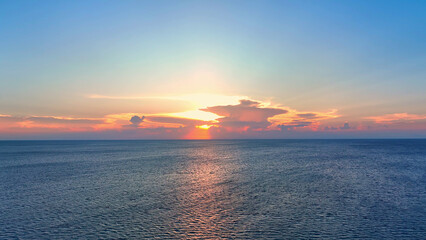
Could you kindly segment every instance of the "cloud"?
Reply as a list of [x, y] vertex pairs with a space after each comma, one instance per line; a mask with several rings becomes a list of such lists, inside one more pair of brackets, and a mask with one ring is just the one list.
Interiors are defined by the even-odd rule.
[[145, 117], [146, 116], [142, 116], [142, 118], [136, 115], [135, 116], [131, 116], [133, 117], [129, 120], [131, 123], [130, 125], [134, 127], [137, 127], [144, 121]]
[[54, 116], [21, 116], [1, 115], [0, 113], [0, 121], [3, 122], [30, 122], [34, 124], [60, 124], [64, 125], [68, 124], [81, 125], [100, 124], [104, 122], [103, 119], [95, 118], [74, 118], [70, 117]]
[[173, 99], [154, 99], [160, 101], [164, 101], [165, 109], [169, 109], [170, 101], [187, 102], [192, 104], [190, 110], [165, 110], [157, 109], [157, 104], [149, 105], [139, 112], [128, 111], [128, 106], [121, 101], [135, 101], [132, 109], [145, 104], [141, 101], [150, 99], [138, 99], [105, 98], [98, 96], [91, 97], [93, 101], [110, 101], [116, 104], [117, 109], [99, 117], [66, 117], [75, 115], [66, 115], [16, 116], [0, 114], [0, 133], [28, 135], [35, 134], [48, 134], [60, 133], [73, 135], [77, 133], [89, 136], [108, 136], [108, 138], [158, 138], [162, 139], [175, 138], [282, 138], [304, 136], [312, 137], [317, 136], [347, 136], [357, 134], [361, 131], [376, 132], [406, 131], [423, 130], [423, 135], [426, 128], [426, 115], [399, 113], [361, 118], [341, 117], [335, 108], [324, 112], [308, 111], [300, 111], [287, 107], [250, 99], [202, 94], [177, 97]]
[[287, 114], [283, 114], [275, 116], [269, 119], [269, 121], [273, 122], [274, 126], [282, 131], [285, 130], [296, 130], [305, 131], [310, 130], [314, 131], [318, 130], [319, 125], [320, 125], [325, 121], [329, 121], [330, 119], [334, 119], [340, 117], [337, 113], [337, 109], [333, 109], [327, 112], [302, 112], [289, 108], [285, 108], [288, 112]]
[[365, 117], [365, 119], [372, 120], [376, 122], [377, 123], [390, 123], [400, 121], [411, 121], [422, 120], [426, 120], [426, 115], [422, 115], [403, 113], [396, 113], [392, 114], [389, 114], [377, 116]]
[[217, 106], [209, 107], [200, 110], [213, 113], [223, 117], [221, 121], [230, 121], [253, 122], [262, 122], [267, 121], [267, 119], [276, 115], [281, 114], [287, 113], [287, 110], [282, 109], [278, 108], [267, 108], [261, 107], [261, 103], [259, 102], [248, 100], [240, 100], [240, 104], [236, 105]]
[[289, 111], [279, 108], [263, 107], [261, 103], [253, 100], [244, 99], [237, 105], [232, 105], [218, 106], [208, 107], [200, 110], [216, 114], [222, 117], [216, 120], [219, 122], [215, 125], [228, 128], [228, 130], [234, 130], [263, 129], [271, 125], [271, 122], [268, 121], [269, 118], [280, 114], [284, 114]]
[[295, 128], [302, 127], [306, 127], [312, 125], [312, 122], [306, 121], [299, 121], [295, 120], [289, 123], [281, 124], [280, 123], [277, 127], [283, 131], [291, 130]]
[[258, 102], [246, 99], [243, 99], [238, 102], [240, 102], [239, 106], [254, 107], [256, 107], [260, 105], [260, 103]]
[[48, 124], [98, 124], [103, 123], [103, 121], [99, 119], [81, 118], [70, 118], [64, 117], [44, 116], [31, 116], [33, 117], [28, 117], [23, 119], [25, 120], [37, 123]]
[[94, 118], [76, 118], [60, 116], [22, 116], [0, 115], [0, 132], [28, 133], [28, 134], [37, 132], [42, 133], [46, 133], [54, 131], [71, 132], [76, 132], [91, 131], [95, 130], [96, 126], [104, 123], [104, 119]]
[[324, 130], [327, 131], [341, 130], [345, 130], [354, 129], [351, 127], [350, 126], [348, 122], [346, 122], [342, 125], [344, 126], [337, 127], [329, 126], [324, 127]]
[[21, 121], [25, 118], [21, 117], [17, 117], [9, 115], [4, 115], [0, 114], [0, 122], [12, 122]]
[[349, 123], [345, 122], [347, 123], [343, 123], [345, 124], [341, 127], [339, 128], [342, 130], [344, 130], [351, 129], [349, 125]]

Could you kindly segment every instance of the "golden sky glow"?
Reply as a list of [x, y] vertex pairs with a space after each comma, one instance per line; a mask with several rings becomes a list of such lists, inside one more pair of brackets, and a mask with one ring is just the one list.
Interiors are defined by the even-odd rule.
[[336, 132], [367, 131], [373, 127], [377, 130], [393, 128], [398, 129], [411, 129], [405, 123], [422, 128], [426, 119], [424, 115], [401, 113], [365, 117], [349, 122], [340, 114], [338, 109], [331, 109], [324, 111], [299, 111], [295, 109], [269, 100], [265, 101], [254, 100], [244, 96], [230, 96], [215, 94], [189, 94], [185, 95], [165, 97], [117, 96], [89, 95], [88, 99], [102, 99], [110, 101], [120, 101], [124, 99], [128, 101], [138, 101], [142, 99], [150, 101], [164, 100], [185, 102], [187, 108], [183, 111], [156, 113], [135, 112], [117, 113], [108, 114], [102, 117], [90, 118], [63, 116], [14, 116], [6, 114], [0, 115], [1, 126], [0, 131], [7, 133], [52, 133], [56, 131], [67, 133], [103, 133], [114, 132], [138, 137], [157, 138], [204, 139], [238, 137], [262, 136], [262, 134], [270, 134], [274, 136], [281, 134], [311, 132], [332, 133]]

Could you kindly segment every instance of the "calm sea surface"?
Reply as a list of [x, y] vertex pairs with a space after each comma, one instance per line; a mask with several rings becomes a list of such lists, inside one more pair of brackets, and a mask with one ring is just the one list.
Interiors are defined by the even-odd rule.
[[172, 239], [189, 238], [212, 239], [222, 238], [247, 239], [255, 238], [264, 239], [426, 239], [426, 140], [214, 140], [208, 141], [0, 141], [0, 239], [92, 239], [143, 238]]

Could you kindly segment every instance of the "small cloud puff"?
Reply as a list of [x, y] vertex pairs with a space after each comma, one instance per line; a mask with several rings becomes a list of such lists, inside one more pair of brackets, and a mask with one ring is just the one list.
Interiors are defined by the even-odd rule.
[[345, 124], [341, 127], [340, 128], [341, 130], [345, 130], [350, 129], [349, 123], [345, 122], [347, 123], [343, 123]]
[[137, 127], [144, 121], [145, 117], [146, 116], [142, 116], [142, 118], [136, 115], [132, 117], [129, 121], [131, 122], [130, 126]]

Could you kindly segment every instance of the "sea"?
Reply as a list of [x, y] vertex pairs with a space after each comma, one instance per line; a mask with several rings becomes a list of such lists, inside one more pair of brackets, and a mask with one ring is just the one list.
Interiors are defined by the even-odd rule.
[[393, 139], [389, 140], [175, 140], [95, 141], [0, 141], [0, 239], [426, 239], [426, 139]]

